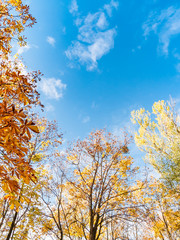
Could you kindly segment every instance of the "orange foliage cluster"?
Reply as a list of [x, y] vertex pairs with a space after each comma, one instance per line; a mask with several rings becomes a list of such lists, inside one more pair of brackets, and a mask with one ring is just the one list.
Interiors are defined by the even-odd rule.
[[21, 34], [25, 28], [26, 27], [30, 27], [35, 23], [35, 19], [29, 12], [29, 6], [23, 4], [21, 0], [0, 0], [0, 51], [6, 54], [10, 53], [11, 47], [11, 40], [16, 39], [21, 43], [19, 44], [25, 44], [24, 40], [24, 36], [21, 36]]
[[24, 37], [20, 35], [27, 26], [31, 26], [36, 22], [29, 12], [29, 7], [23, 4], [21, 0], [0, 0], [0, 57], [1, 55], [0, 64], [0, 174], [1, 184], [5, 192], [9, 193], [9, 192], [13, 193], [18, 191], [18, 179], [23, 178], [27, 183], [35, 177], [32, 168], [26, 159], [26, 155], [28, 151], [28, 144], [31, 138], [30, 129], [34, 132], [38, 133], [39, 131], [32, 119], [33, 119], [33, 114], [31, 113], [31, 109], [38, 104], [42, 106], [39, 101], [39, 95], [37, 91], [37, 82], [41, 76], [39, 72], [26, 73], [25, 68], [19, 59], [14, 59], [10, 56], [11, 48], [11, 42], [13, 39], [17, 39], [20, 45], [25, 44]]

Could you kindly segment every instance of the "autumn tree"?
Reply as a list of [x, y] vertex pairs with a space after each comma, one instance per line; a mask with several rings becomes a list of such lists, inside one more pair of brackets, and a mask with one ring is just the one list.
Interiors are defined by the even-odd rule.
[[133, 160], [129, 155], [128, 145], [130, 139], [126, 136], [123, 142], [119, 141], [116, 137], [104, 130], [100, 130], [91, 133], [87, 139], [75, 142], [72, 146], [67, 149], [66, 153], [60, 154], [57, 158], [62, 164], [64, 160], [64, 167], [60, 166], [61, 172], [63, 175], [64, 181], [54, 186], [50, 191], [54, 191], [54, 194], [59, 191], [59, 195], [56, 195], [54, 206], [49, 204], [47, 200], [47, 195], [44, 199], [46, 203], [49, 214], [49, 225], [46, 230], [51, 232], [55, 231], [56, 235], [60, 234], [62, 240], [61, 229], [57, 227], [57, 223], [60, 223], [64, 235], [69, 239], [87, 239], [89, 240], [108, 239], [107, 230], [111, 224], [116, 221], [132, 221], [137, 220], [141, 221], [141, 206], [136, 199], [135, 192], [141, 190], [144, 186], [142, 182], [134, 182], [134, 177], [137, 173], [138, 169], [133, 166]]
[[6, 197], [2, 198], [0, 205], [0, 223], [0, 233], [1, 239], [3, 236], [6, 240], [13, 239], [18, 239], [16, 240], [25, 239], [38, 239], [39, 235], [39, 230], [41, 223], [42, 219], [42, 203], [40, 197], [40, 192], [42, 185], [43, 180], [48, 173], [44, 165], [49, 162], [55, 153], [56, 149], [61, 143], [61, 139], [62, 135], [58, 133], [58, 127], [56, 122], [49, 122], [45, 119], [37, 119], [36, 122], [41, 134], [32, 136], [31, 142], [29, 144], [29, 149], [27, 155], [27, 160], [33, 167], [36, 171], [36, 177], [38, 181], [35, 184], [31, 182], [27, 184], [23, 179], [19, 182], [20, 190], [19, 194], [14, 198], [9, 201], [7, 201]]
[[170, 240], [178, 239], [180, 226], [179, 204], [180, 184], [180, 179], [179, 175], [180, 169], [179, 153], [180, 139], [179, 116], [177, 113], [173, 104], [168, 104], [163, 101], [154, 102], [151, 113], [142, 109], [132, 112], [133, 122], [137, 124], [139, 128], [138, 132], [136, 132], [135, 139], [137, 146], [146, 153], [145, 159], [153, 165], [160, 175], [160, 179], [153, 182], [149, 182], [150, 189], [148, 195], [149, 199], [146, 205], [150, 214], [148, 218], [148, 224], [156, 239], [166, 239]]
[[144, 205], [144, 208], [147, 213], [142, 225], [144, 231], [148, 233], [148, 236], [152, 235], [151, 239], [164, 240], [177, 240], [180, 235], [180, 216], [178, 198], [174, 193], [172, 189], [171, 191], [164, 183], [157, 179], [151, 177], [148, 182], [148, 186], [144, 192], [142, 190], [139, 194], [141, 195], [140, 198]]
[[36, 22], [29, 12], [29, 7], [20, 0], [0, 0], [0, 80], [0, 181], [1, 186], [7, 194], [7, 198], [11, 198], [13, 194], [19, 192], [19, 179], [22, 179], [28, 183], [30, 180], [35, 181], [35, 177], [34, 172], [30, 164], [26, 161], [26, 157], [28, 150], [29, 142], [31, 138], [32, 132], [38, 133], [39, 131], [33, 120], [33, 114], [31, 109], [37, 105], [41, 105], [39, 101], [39, 95], [37, 91], [37, 82], [40, 78], [40, 73], [36, 72], [28, 73], [22, 62], [10, 56], [12, 40], [17, 39], [20, 45], [25, 44], [25, 37], [21, 36], [26, 26], [27, 27], [31, 26]]
[[41, 228], [40, 226], [41, 235], [47, 237], [51, 235], [52, 239], [63, 240], [65, 236], [69, 236], [68, 232], [70, 223], [67, 220], [68, 216], [72, 214], [72, 209], [67, 209], [68, 204], [64, 195], [64, 179], [63, 175], [59, 169], [57, 165], [52, 168], [48, 169], [48, 174], [45, 175], [41, 182], [42, 187], [40, 191], [40, 196], [43, 206], [43, 210], [41, 216]]
[[140, 149], [146, 153], [146, 160], [150, 162], [160, 174], [161, 176], [166, 182], [171, 189], [173, 188], [175, 192], [180, 193], [180, 156], [180, 119], [173, 106], [168, 104], [163, 101], [158, 101], [160, 102], [155, 102], [152, 108], [152, 114], [144, 109], [137, 110], [132, 112], [132, 121], [138, 125], [139, 129], [135, 136], [135, 141], [137, 145]]
[[24, 45], [25, 43], [25, 38], [22, 34], [25, 28], [27, 27], [31, 27], [35, 22], [35, 18], [30, 14], [29, 10], [29, 6], [28, 6], [22, 3], [24, 2], [20, 0], [0, 0], [0, 56], [7, 57], [11, 50], [11, 46], [12, 40], [17, 40], [20, 45]]

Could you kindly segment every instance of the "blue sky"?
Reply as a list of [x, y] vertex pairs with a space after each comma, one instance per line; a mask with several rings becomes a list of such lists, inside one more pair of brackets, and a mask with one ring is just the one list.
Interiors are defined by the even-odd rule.
[[45, 115], [50, 119], [57, 119], [66, 139], [70, 140], [74, 138], [87, 136], [88, 133], [94, 129], [106, 128], [118, 134], [121, 128], [130, 126], [130, 111], [143, 107], [150, 110], [154, 101], [162, 100], [169, 100], [170, 95], [179, 102], [180, 96], [180, 0], [103, 0], [99, 1], [95, 0], [88, 1], [80, 0], [38, 0], [36, 1], [28, 1], [33, 15], [37, 18], [37, 23], [33, 28], [26, 30], [27, 46], [21, 49], [17, 48], [18, 53], [22, 56], [26, 65], [32, 70], [40, 70], [44, 75], [39, 86], [42, 101], [45, 106]]

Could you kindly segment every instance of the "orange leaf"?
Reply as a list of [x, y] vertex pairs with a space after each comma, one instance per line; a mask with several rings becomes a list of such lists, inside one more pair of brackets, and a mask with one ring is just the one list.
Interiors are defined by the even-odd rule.
[[32, 130], [32, 131], [36, 133], [40, 133], [38, 127], [33, 125], [28, 125], [28, 128]]

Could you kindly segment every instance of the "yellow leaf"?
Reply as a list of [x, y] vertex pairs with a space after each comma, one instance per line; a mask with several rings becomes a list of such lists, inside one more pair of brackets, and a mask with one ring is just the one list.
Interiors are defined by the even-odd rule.
[[10, 206], [10, 209], [13, 210], [14, 209], [14, 205], [13, 202]]

